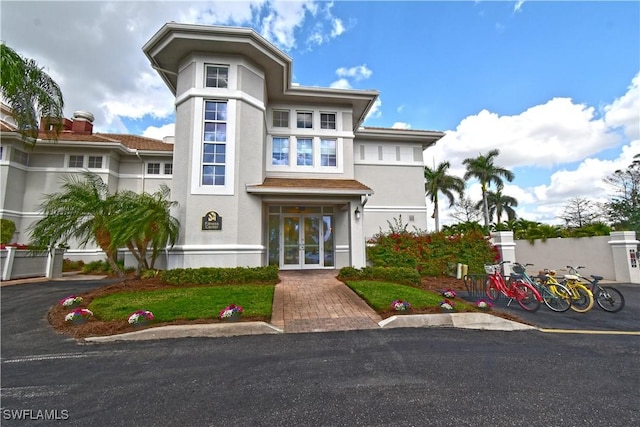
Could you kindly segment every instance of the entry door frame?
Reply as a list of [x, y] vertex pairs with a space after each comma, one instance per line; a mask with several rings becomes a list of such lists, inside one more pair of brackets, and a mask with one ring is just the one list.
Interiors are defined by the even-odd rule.
[[[285, 270], [315, 269], [324, 268], [324, 247], [323, 242], [324, 228], [323, 213], [282, 213], [280, 216], [280, 269]], [[297, 233], [297, 263], [287, 262], [287, 249], [292, 249], [296, 244], [289, 242], [285, 242], [286, 233], [285, 226], [287, 219], [295, 219], [297, 222], [297, 232], [292, 235], [293, 238]], [[317, 221], [317, 229], [316, 242], [312, 243], [308, 242], [310, 236], [307, 232], [307, 225], [314, 225], [307, 222], [314, 219]], [[308, 251], [312, 251], [316, 248], [317, 258], [317, 263], [312, 263], [307, 262]], [[315, 253], [309, 252], [310, 256]], [[295, 224], [295, 221], [290, 224]]]

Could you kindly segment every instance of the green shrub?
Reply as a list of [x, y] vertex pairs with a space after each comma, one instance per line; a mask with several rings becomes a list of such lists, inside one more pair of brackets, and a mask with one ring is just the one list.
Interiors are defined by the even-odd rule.
[[352, 267], [344, 267], [339, 271], [338, 279], [342, 281], [357, 280], [369, 280], [393, 282], [395, 283], [413, 285], [419, 285], [421, 281], [420, 275], [415, 268], [401, 267], [367, 267], [360, 269]]
[[[82, 272], [88, 274], [114, 274], [109, 264], [105, 259], [100, 261], [93, 261], [86, 264], [82, 267]], [[116, 263], [120, 267], [121, 271], [125, 271], [124, 264], [124, 262], [120, 261]], [[125, 270], [127, 271], [131, 271], [134, 270], [130, 268]]]
[[499, 251], [489, 242], [489, 238], [480, 231], [471, 230], [463, 234], [452, 235], [448, 236], [441, 232], [437, 233], [411, 232], [405, 230], [400, 232], [396, 230], [385, 233], [378, 233], [368, 242], [370, 246], [367, 249], [368, 260], [376, 267], [415, 267], [421, 276], [431, 276], [438, 277], [447, 275], [449, 271], [448, 265], [460, 263], [469, 265], [469, 274], [483, 274], [485, 263], [493, 263], [499, 260]]
[[277, 283], [278, 279], [278, 267], [274, 265], [269, 266], [259, 267], [214, 268], [180, 269], [165, 270], [161, 274], [162, 280], [170, 284], [176, 285], [191, 284], [210, 284], [208, 285], [223, 284], [258, 283]]
[[5, 219], [0, 219], [0, 244], [6, 244], [10, 243], [15, 233], [16, 229], [15, 223], [11, 220]]
[[63, 259], [62, 271], [64, 272], [77, 271], [83, 270], [84, 264], [83, 260], [73, 261], [69, 259]]

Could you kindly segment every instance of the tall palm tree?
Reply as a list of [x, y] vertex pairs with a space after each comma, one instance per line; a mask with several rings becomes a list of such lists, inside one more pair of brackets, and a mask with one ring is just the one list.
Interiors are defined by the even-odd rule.
[[465, 184], [461, 178], [446, 173], [451, 164], [447, 161], [439, 164], [437, 168], [432, 169], [428, 167], [424, 168], [425, 186], [426, 195], [434, 205], [435, 231], [439, 232], [439, 215], [438, 194], [442, 193], [448, 198], [451, 208], [455, 201], [454, 192], [458, 194], [461, 199], [463, 197]]
[[[503, 187], [499, 186], [495, 192], [491, 191], [488, 191], [487, 198], [489, 213], [489, 218], [491, 222], [495, 213], [497, 225], [500, 226], [503, 213], [507, 215], [507, 219], [510, 221], [515, 219], [517, 215], [513, 208], [518, 206], [517, 199], [502, 193]], [[481, 209], [483, 202], [481, 201], [476, 204], [476, 208]]]
[[485, 155], [480, 154], [477, 158], [468, 158], [462, 161], [467, 169], [463, 179], [477, 178], [480, 183], [482, 192], [485, 228], [489, 228], [489, 215], [487, 195], [489, 186], [494, 183], [499, 187], [504, 186], [503, 178], [510, 182], [514, 179], [515, 175], [509, 170], [495, 165], [494, 160], [499, 154], [499, 149], [493, 149]]
[[46, 129], [49, 138], [56, 139], [62, 128], [62, 122], [64, 102], [61, 90], [57, 83], [32, 59], [25, 59], [4, 43], [0, 43], [0, 69], [2, 70], [0, 78], [0, 88], [5, 101], [13, 111], [13, 117], [24, 140], [32, 137], [34, 145], [38, 135], [39, 119], [43, 117], [52, 118]]
[[46, 195], [40, 206], [41, 212], [44, 217], [29, 227], [30, 239], [30, 245], [49, 248], [59, 243], [65, 243], [71, 239], [77, 239], [81, 248], [91, 242], [95, 242], [104, 252], [112, 271], [121, 277], [125, 275], [116, 263], [116, 250], [112, 245], [112, 234], [109, 223], [117, 212], [117, 202], [116, 195], [110, 195], [108, 186], [97, 174], [86, 172], [81, 175], [71, 175], [63, 178], [62, 192]]

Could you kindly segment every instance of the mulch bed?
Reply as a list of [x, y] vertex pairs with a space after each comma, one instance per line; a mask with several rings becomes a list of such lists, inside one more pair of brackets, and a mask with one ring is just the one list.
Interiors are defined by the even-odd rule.
[[[48, 312], [48, 320], [54, 330], [59, 333], [77, 338], [83, 338], [91, 336], [103, 336], [119, 334], [156, 326], [188, 324], [200, 324], [223, 323], [217, 318], [193, 320], [178, 320], [171, 322], [154, 322], [150, 325], [142, 326], [131, 326], [126, 319], [111, 321], [103, 321], [93, 318], [81, 325], [73, 325], [65, 321], [63, 317], [71, 310], [56, 303]], [[175, 288], [179, 286], [164, 283], [158, 278], [136, 279], [130, 276], [121, 282], [109, 285], [81, 294], [83, 301], [81, 308], [86, 308], [94, 298], [106, 296], [110, 294], [131, 291], [149, 291], [161, 289]], [[441, 292], [445, 289], [454, 289], [460, 296], [467, 292], [462, 280], [451, 277], [428, 277], [422, 279], [421, 289], [436, 292]], [[441, 313], [439, 306], [426, 309], [418, 310], [413, 310], [408, 314], [426, 314]], [[492, 310], [491, 314], [511, 320], [522, 322], [522, 320], [510, 314], [497, 310]], [[399, 312], [389, 310], [378, 314], [384, 318], [400, 314]], [[270, 322], [269, 318], [255, 318], [243, 317], [241, 321], [261, 321]]]

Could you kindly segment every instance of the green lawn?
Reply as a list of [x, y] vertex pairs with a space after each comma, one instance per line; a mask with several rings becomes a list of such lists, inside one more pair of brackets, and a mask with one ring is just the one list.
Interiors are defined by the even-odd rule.
[[[400, 300], [409, 302], [413, 308], [417, 310], [430, 307], [439, 307], [440, 303], [444, 298], [442, 295], [408, 286], [396, 284], [388, 282], [368, 281], [350, 281], [346, 284], [369, 304], [375, 311], [382, 311], [389, 310], [394, 300]], [[461, 299], [456, 299], [457, 304], [461, 303]]]
[[202, 287], [188, 287], [150, 291], [136, 291], [119, 293], [97, 298], [90, 303], [89, 308], [99, 320], [112, 320], [127, 319], [130, 314], [138, 310], [148, 310], [153, 313], [156, 321], [163, 322], [178, 320], [189, 320], [217, 318], [220, 311], [231, 304], [240, 305], [243, 309], [243, 317], [271, 317], [274, 285], [246, 285]]

